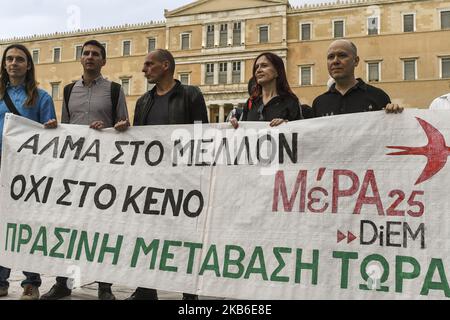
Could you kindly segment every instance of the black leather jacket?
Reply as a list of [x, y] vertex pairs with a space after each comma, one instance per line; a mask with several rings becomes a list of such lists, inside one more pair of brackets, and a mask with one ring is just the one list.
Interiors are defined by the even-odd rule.
[[[192, 124], [195, 122], [200, 121], [203, 123], [208, 123], [208, 118], [206, 106], [204, 98], [199, 88], [182, 84], [176, 79], [176, 84], [169, 98], [169, 124]], [[147, 117], [154, 103], [154, 95], [156, 91], [156, 86], [153, 89], [145, 94], [137, 101], [136, 106], [134, 120], [134, 126], [145, 126], [146, 124]]]

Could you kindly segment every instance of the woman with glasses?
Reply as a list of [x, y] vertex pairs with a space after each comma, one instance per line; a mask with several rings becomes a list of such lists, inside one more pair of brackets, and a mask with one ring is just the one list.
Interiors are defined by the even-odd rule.
[[[253, 68], [253, 80], [255, 84], [251, 90], [251, 96], [243, 110], [242, 121], [263, 121], [270, 122], [271, 127], [278, 126], [283, 123], [303, 119], [299, 99], [292, 91], [288, 83], [283, 60], [275, 54], [267, 52], [258, 56], [255, 61]], [[232, 118], [230, 121], [234, 128], [238, 129], [239, 125], [237, 118]]]

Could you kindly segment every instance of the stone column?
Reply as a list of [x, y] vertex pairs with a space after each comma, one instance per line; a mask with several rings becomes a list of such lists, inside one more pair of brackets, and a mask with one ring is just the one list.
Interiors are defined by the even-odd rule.
[[228, 37], [227, 44], [228, 46], [232, 46], [233, 44], [233, 23], [228, 23], [227, 32], [227, 39]]
[[205, 81], [206, 83], [205, 78], [206, 70], [206, 66], [203, 62], [203, 64], [201, 64], [201, 85], [205, 85]]
[[224, 105], [220, 105], [219, 108], [219, 123], [223, 123], [225, 120], [225, 109]]
[[202, 27], [202, 49], [206, 48], [206, 44], [207, 32], [207, 27], [208, 26], [204, 25]]
[[219, 46], [220, 36], [220, 24], [215, 24], [214, 27], [214, 46], [217, 47]]
[[[170, 34], [169, 27], [166, 27], [166, 37], [165, 48], [166, 50], [170, 50], [170, 43], [169, 38], [170, 40]], [[181, 48], [181, 45], [180, 46]]]
[[219, 63], [214, 63], [214, 85], [217, 85], [219, 82]]
[[244, 20], [242, 21], [241, 22], [241, 44], [244, 44], [245, 46], [246, 40], [245, 23], [245, 21]]
[[283, 45], [287, 45], [287, 17], [285, 16], [283, 16], [282, 23], [282, 43]]

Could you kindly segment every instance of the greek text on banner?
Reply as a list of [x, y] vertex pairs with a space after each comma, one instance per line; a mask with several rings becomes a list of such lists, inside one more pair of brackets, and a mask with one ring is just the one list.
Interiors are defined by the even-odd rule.
[[450, 204], [446, 186], [450, 180], [450, 168], [446, 161], [450, 151], [450, 116], [446, 112], [408, 111], [401, 115], [385, 115], [383, 111], [292, 122], [273, 129], [265, 123], [243, 123], [237, 131], [227, 124], [135, 127], [122, 134], [113, 130], [95, 131], [83, 126], [61, 125], [55, 130], [45, 130], [41, 125], [10, 114], [6, 115], [2, 156], [0, 200], [0, 265], [17, 269], [73, 278], [81, 283], [96, 281], [212, 296], [248, 299], [449, 299]]

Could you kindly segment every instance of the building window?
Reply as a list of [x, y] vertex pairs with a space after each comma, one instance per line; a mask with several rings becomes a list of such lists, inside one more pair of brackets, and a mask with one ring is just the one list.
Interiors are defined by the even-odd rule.
[[311, 40], [311, 23], [302, 23], [301, 26], [300, 31], [301, 29], [301, 39], [302, 41], [306, 41]]
[[259, 29], [259, 43], [268, 43], [269, 41], [269, 26], [260, 26]]
[[241, 63], [240, 61], [236, 61], [232, 63], [232, 69], [233, 67], [232, 74], [232, 83], [240, 83], [241, 81]]
[[236, 46], [240, 46], [241, 44], [241, 22], [235, 22], [233, 25], [233, 45]]
[[75, 57], [76, 61], [77, 61], [81, 60], [82, 52], [82, 50], [83, 46], [81, 45], [77, 45], [75, 48]]
[[415, 30], [415, 14], [404, 14], [403, 17], [403, 32], [414, 32]]
[[181, 34], [181, 48], [182, 50], [186, 50], [190, 49], [190, 34], [188, 33], [185, 33]]
[[219, 84], [226, 84], [227, 82], [227, 75], [228, 67], [227, 69], [228, 64], [225, 62], [221, 62], [223, 63], [219, 63]]
[[312, 85], [312, 67], [310, 66], [301, 66], [300, 69], [300, 85], [303, 86], [307, 86]]
[[129, 40], [125, 40], [127, 41], [123, 41], [123, 49], [122, 56], [130, 56], [131, 54], [131, 41]]
[[130, 79], [121, 79], [121, 82], [122, 88], [126, 96], [129, 96], [130, 94]]
[[190, 37], [191, 37], [190, 33], [182, 33], [181, 36], [181, 50], [189, 50], [190, 48]]
[[213, 25], [207, 25], [206, 45], [207, 48], [212, 48], [214, 47], [215, 33], [215, 26]]
[[53, 62], [55, 63], [59, 63], [61, 60], [61, 48], [54, 48], [53, 51]]
[[206, 63], [206, 67], [205, 82], [207, 84], [214, 84], [214, 64], [212, 63], [208, 63], [207, 65]]
[[32, 50], [32, 57], [34, 64], [39, 64], [39, 50]]
[[227, 46], [228, 38], [228, 24], [221, 24], [220, 27], [220, 39], [219, 44], [222, 48], [223, 47]]
[[344, 20], [337, 20], [333, 21], [333, 37], [336, 38], [343, 38], [345, 35], [344, 24]]
[[379, 82], [380, 80], [380, 62], [370, 62], [368, 63], [367, 64], [367, 80], [370, 82]]
[[59, 93], [60, 83], [51, 83], [52, 91], [51, 90], [52, 95], [52, 99], [55, 100], [59, 100]]
[[190, 83], [190, 74], [188, 73], [181, 73], [180, 75], [179, 73], [179, 78], [180, 82], [184, 85], [189, 85]]
[[156, 38], [152, 37], [153, 38], [148, 38], [148, 52], [151, 52], [156, 50]]
[[404, 76], [404, 80], [405, 80], [409, 81], [416, 80], [416, 64], [417, 60], [415, 59], [409, 59], [407, 60], [403, 60], [403, 66]]
[[441, 19], [441, 29], [450, 29], [450, 10], [448, 11], [441, 11], [440, 15]]
[[368, 35], [378, 35], [379, 33], [379, 17], [369, 17], [368, 20]]
[[450, 78], [450, 57], [444, 57], [442, 58], [441, 59], [441, 78]]

